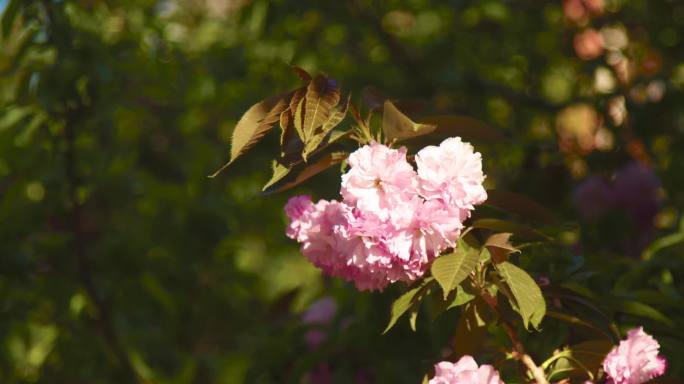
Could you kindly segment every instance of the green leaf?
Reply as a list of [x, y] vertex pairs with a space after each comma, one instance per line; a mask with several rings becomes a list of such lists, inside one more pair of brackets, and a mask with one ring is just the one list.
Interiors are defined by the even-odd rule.
[[[310, 178], [324, 171], [332, 166], [341, 162], [347, 158], [349, 154], [345, 152], [333, 152], [323, 155], [314, 162], [306, 163], [301, 166], [286, 167], [279, 163], [274, 162], [273, 176], [263, 188], [261, 192], [268, 193], [280, 192], [294, 187], [300, 184]], [[293, 178], [289, 180], [285, 178], [293, 174]]]
[[487, 191], [487, 199], [484, 204], [504, 211], [514, 213], [523, 217], [545, 223], [553, 223], [554, 219], [553, 214], [546, 208], [526, 196], [508, 191], [493, 189]]
[[432, 307], [432, 319], [435, 320], [439, 315], [448, 310], [452, 308], [458, 307], [466, 304], [473, 300], [476, 296], [466, 291], [462, 286], [463, 285], [458, 285], [456, 289], [451, 291], [446, 299], [441, 296], [433, 297], [435, 301]]
[[517, 238], [538, 241], [548, 241], [551, 239], [544, 234], [524, 224], [499, 219], [488, 218], [484, 219], [479, 219], [472, 222], [471, 227], [482, 229], [487, 229], [500, 232], [509, 232], [514, 234]]
[[556, 377], [560, 374], [569, 375], [575, 377], [588, 377], [591, 381], [596, 377], [606, 356], [613, 347], [612, 341], [604, 340], [590, 340], [567, 347], [552, 356], [540, 365], [542, 368], [550, 371], [549, 378]]
[[459, 240], [458, 244], [453, 253], [437, 257], [434, 261], [431, 267], [431, 272], [433, 276], [441, 286], [444, 294], [445, 300], [451, 291], [455, 289], [476, 267], [479, 257], [479, 253], [475, 250], [471, 248], [463, 241]]
[[[435, 279], [429, 277], [420, 282], [418, 286], [411, 289], [402, 295], [393, 302], [391, 309], [391, 316], [387, 326], [382, 333], [385, 334], [394, 326], [399, 318], [407, 311], [425, 297], [419, 293], [429, 287], [434, 280]], [[415, 318], [412, 321], [412, 329], [415, 329]]]
[[2, 18], [1, 22], [2, 26], [2, 35], [5, 39], [7, 37], [14, 24], [16, 17], [19, 12], [20, 6], [23, 0], [8, 0], [10, 1], [6, 4], [4, 12], [2, 14]]
[[388, 100], [384, 104], [382, 128], [387, 140], [400, 140], [425, 135], [433, 131], [436, 127], [433, 125], [415, 123], [409, 118], [396, 108], [397, 107]]
[[263, 188], [262, 191], [265, 190], [280, 181], [290, 173], [291, 169], [281, 164], [276, 161], [273, 161], [272, 166], [272, 177]]
[[447, 307], [446, 310], [453, 308], [466, 304], [474, 299], [475, 295], [467, 292], [459, 285], [456, 290], [453, 300]]
[[422, 380], [422, 383], [420, 384], [429, 384], [429, 379], [428, 375], [425, 375]]
[[477, 119], [471, 117], [459, 115], [442, 115], [420, 118], [421, 123], [437, 126], [430, 138], [441, 140], [448, 137], [459, 136], [466, 141], [502, 141], [507, 138], [497, 130]]
[[302, 142], [306, 142], [306, 134], [304, 130], [304, 119], [305, 107], [306, 103], [305, 99], [300, 99], [296, 104], [294, 111], [293, 118], [293, 125], [299, 137]]
[[418, 315], [419, 310], [419, 306], [414, 305], [410, 310], [410, 312], [409, 321], [411, 330], [415, 332], [416, 330], [416, 323]]
[[523, 320], [525, 328], [529, 329], [529, 324], [538, 329], [546, 311], [546, 304], [539, 287], [532, 277], [522, 269], [507, 261], [494, 265], [507, 287], [509, 288], [512, 295], [511, 305], [521, 316]]
[[672, 320], [656, 309], [646, 304], [640, 302], [628, 300], [609, 300], [608, 305], [620, 312], [636, 316], [648, 318], [662, 323], [670, 327], [674, 327]]
[[5, 112], [0, 119], [0, 132], [7, 129], [11, 128], [21, 121], [26, 117], [33, 113], [34, 109], [29, 107], [14, 106], [16, 107], [5, 107]]

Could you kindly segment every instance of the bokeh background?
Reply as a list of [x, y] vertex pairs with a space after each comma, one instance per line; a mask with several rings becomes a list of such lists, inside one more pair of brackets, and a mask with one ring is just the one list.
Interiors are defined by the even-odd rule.
[[[682, 377], [684, 345], [684, 220], [684, 3], [673, 0], [440, 0], [337, 0], [2, 0], [0, 67], [0, 383], [416, 383], [454, 344], [452, 337], [458, 310], [432, 321], [429, 314], [420, 316], [415, 334], [404, 321], [383, 337], [391, 302], [403, 288], [394, 286], [381, 293], [357, 293], [351, 285], [321, 276], [284, 235], [283, 203], [294, 193], [312, 193], [316, 199], [337, 195], [340, 173], [331, 169], [293, 192], [260, 196], [261, 186], [268, 180], [277, 138], [272, 137], [215, 179], [206, 178], [228, 159], [230, 132], [242, 113], [256, 101], [299, 84], [289, 65], [332, 76], [359, 102], [382, 92], [435, 113], [456, 113], [475, 117], [507, 136], [505, 142], [475, 142], [484, 156], [487, 185], [524, 194], [553, 211], [553, 223], [528, 222], [558, 241], [523, 253], [521, 263], [544, 281], [586, 294], [624, 330], [640, 324], [659, 339], [670, 364], [669, 381]], [[577, 338], [579, 332], [553, 319], [546, 319], [543, 334], [529, 334], [526, 341], [534, 356], [545, 357], [556, 347]]]

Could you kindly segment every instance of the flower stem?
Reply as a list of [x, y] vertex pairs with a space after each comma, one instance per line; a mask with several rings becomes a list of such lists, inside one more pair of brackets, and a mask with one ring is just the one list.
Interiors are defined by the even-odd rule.
[[498, 303], [495, 297], [491, 296], [488, 292], [482, 290], [481, 295], [484, 300], [497, 315], [500, 323], [503, 327], [511, 341], [513, 346], [513, 357], [524, 365], [534, 378], [537, 384], [549, 384], [542, 369], [536, 365], [534, 361], [526, 352], [523, 345], [518, 338], [512, 325], [505, 320], [498, 309]]

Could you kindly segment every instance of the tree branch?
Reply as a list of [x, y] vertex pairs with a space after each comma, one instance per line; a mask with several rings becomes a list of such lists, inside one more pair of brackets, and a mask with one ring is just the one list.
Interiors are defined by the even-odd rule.
[[[67, 191], [67, 204], [68, 220], [77, 266], [77, 278], [95, 308], [94, 318], [99, 332], [106, 342], [109, 348], [119, 361], [131, 382], [140, 384], [144, 381], [136, 372], [114, 328], [108, 305], [104, 301], [95, 286], [89, 259], [85, 249], [87, 237], [83, 230], [82, 221], [82, 205], [78, 198], [78, 190], [82, 184], [77, 169], [78, 160], [76, 155], [75, 144], [76, 136], [75, 127], [79, 119], [80, 107], [70, 107], [65, 105], [65, 110], [49, 111], [59, 120], [65, 120], [63, 157]], [[63, 27], [60, 23], [50, 0], [43, 0], [41, 3], [44, 8], [46, 29], [48, 40], [53, 43], [61, 54], [69, 50], [69, 30]]]
[[524, 365], [534, 378], [537, 384], [549, 384], [542, 369], [538, 367], [532, 358], [527, 354], [523, 345], [520, 341], [512, 325], [505, 320], [498, 309], [498, 303], [495, 297], [491, 296], [488, 292], [484, 291], [481, 294], [483, 299], [497, 315], [499, 321], [512, 343], [514, 351], [513, 352], [513, 357]]

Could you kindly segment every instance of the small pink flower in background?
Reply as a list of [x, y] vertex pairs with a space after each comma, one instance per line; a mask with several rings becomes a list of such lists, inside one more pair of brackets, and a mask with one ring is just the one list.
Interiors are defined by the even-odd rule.
[[460, 138], [456, 137], [444, 140], [439, 147], [429, 146], [422, 149], [415, 155], [420, 181], [420, 195], [428, 200], [435, 199], [441, 199], [446, 203], [468, 211], [474, 209], [474, 205], [484, 202], [487, 197], [483, 184], [485, 177], [482, 170], [482, 162], [480, 153], [474, 151], [472, 145], [462, 142]]
[[503, 384], [497, 371], [490, 365], [483, 365], [479, 366], [471, 356], [465, 355], [458, 362], [454, 363], [446, 361], [441, 362], [435, 365], [435, 377], [430, 380], [428, 384]]
[[313, 325], [315, 324], [322, 325], [330, 323], [334, 318], [337, 312], [337, 303], [333, 297], [328, 296], [319, 299], [313, 302], [302, 315], [302, 324]]
[[324, 331], [317, 329], [313, 329], [306, 332], [304, 336], [304, 340], [306, 344], [309, 348], [313, 350], [318, 349], [323, 342], [327, 339], [327, 335]]
[[584, 60], [590, 60], [598, 57], [604, 52], [604, 45], [603, 38], [600, 32], [599, 32], [594, 29], [590, 28], [576, 35], [573, 40], [573, 46], [578, 57]]
[[666, 361], [663, 357], [658, 355], [660, 345], [654, 338], [643, 331], [643, 326], [629, 331], [627, 339], [620, 342], [619, 346], [615, 347], [606, 357], [603, 363], [603, 367], [608, 379], [608, 384], [639, 384], [644, 383], [656, 377], [663, 375], [667, 366]]

